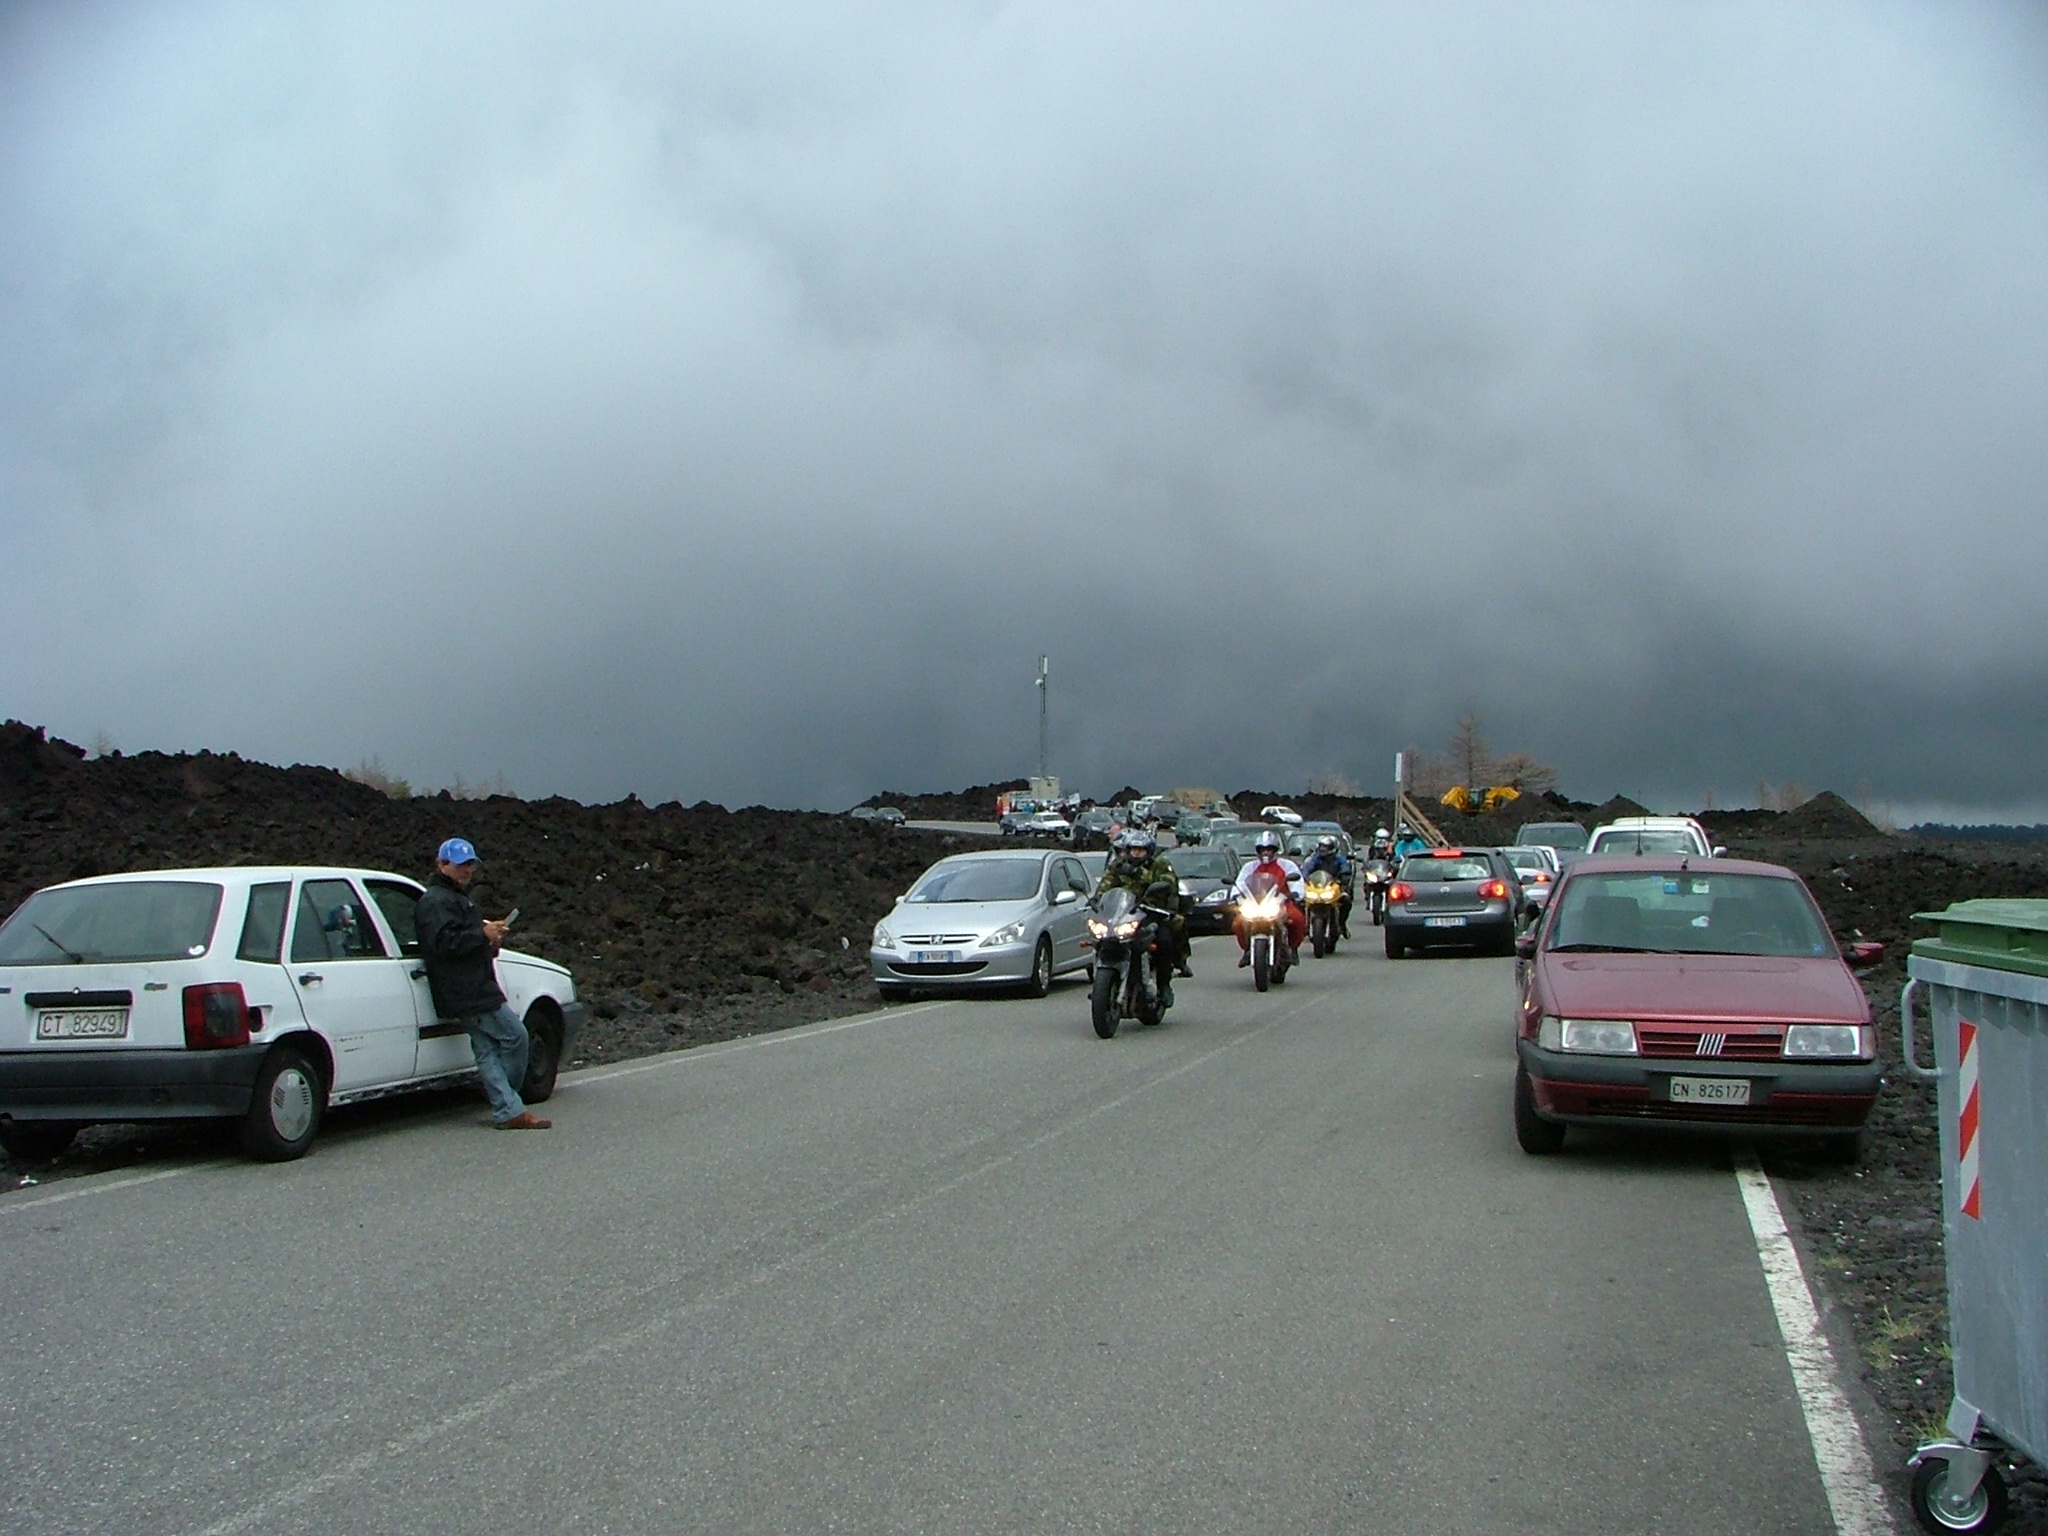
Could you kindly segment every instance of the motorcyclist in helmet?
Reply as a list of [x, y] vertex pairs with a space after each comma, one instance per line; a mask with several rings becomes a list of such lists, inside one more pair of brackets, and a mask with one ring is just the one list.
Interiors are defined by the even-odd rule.
[[1353, 902], [1352, 861], [1343, 853], [1336, 835], [1326, 833], [1318, 838], [1313, 849], [1301, 865], [1304, 880], [1320, 870], [1327, 871], [1336, 879], [1342, 892], [1339, 913], [1340, 937], [1349, 938], [1348, 922]]
[[[1262, 875], [1274, 881], [1286, 891], [1285, 924], [1290, 951], [1290, 964], [1298, 963], [1298, 951], [1307, 934], [1307, 920], [1303, 905], [1304, 885], [1302, 870], [1292, 861], [1281, 856], [1282, 842], [1277, 829], [1260, 832], [1253, 843], [1256, 860], [1241, 869], [1235, 883], [1235, 893], [1240, 898], [1251, 894], [1256, 879]], [[1250, 965], [1249, 937], [1240, 914], [1232, 919], [1241, 950], [1240, 969]]]
[[1399, 835], [1395, 844], [1394, 851], [1396, 858], [1405, 858], [1412, 854], [1426, 851], [1429, 845], [1426, 840], [1407, 823], [1402, 821], [1399, 828]]
[[1392, 835], [1386, 827], [1382, 826], [1375, 829], [1369, 844], [1368, 858], [1391, 861], [1394, 855], [1394, 847]]
[[1134, 826], [1117, 835], [1096, 891], [1097, 898], [1116, 888], [1127, 889], [1142, 900], [1153, 884], [1164, 883], [1174, 892], [1174, 913], [1162, 936], [1167, 940], [1161, 955], [1164, 965], [1158, 978], [1162, 1005], [1172, 1006], [1172, 975], [1192, 978], [1185, 916], [1179, 909], [1179, 878], [1172, 865], [1159, 854], [1157, 842], [1151, 832]]

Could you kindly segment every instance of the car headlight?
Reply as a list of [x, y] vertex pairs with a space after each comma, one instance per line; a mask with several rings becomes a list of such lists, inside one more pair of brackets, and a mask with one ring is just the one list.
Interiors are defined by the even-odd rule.
[[1029, 920], [1020, 919], [993, 932], [981, 941], [980, 947], [996, 947], [1020, 942], [1025, 936]]
[[872, 936], [872, 947], [886, 950], [896, 948], [895, 941], [883, 922], [878, 922], [874, 928]]
[[1544, 1016], [1539, 1027], [1539, 1045], [1546, 1050], [1589, 1054], [1636, 1055], [1638, 1051], [1634, 1024], [1628, 1021], [1588, 1020]]
[[1864, 1059], [1874, 1054], [1871, 1032], [1867, 1026], [1804, 1024], [1794, 1024], [1787, 1028], [1781, 1052], [1785, 1058], [1816, 1059]]
[[1201, 904], [1218, 905], [1225, 904], [1232, 900], [1233, 892], [1227, 887], [1220, 887], [1200, 898]]

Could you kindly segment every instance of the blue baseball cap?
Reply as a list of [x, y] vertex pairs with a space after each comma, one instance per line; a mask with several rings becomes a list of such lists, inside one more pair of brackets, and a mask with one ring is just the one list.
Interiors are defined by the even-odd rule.
[[437, 861], [456, 865], [477, 862], [479, 857], [475, 848], [468, 840], [458, 837], [448, 839], [441, 844], [437, 854]]

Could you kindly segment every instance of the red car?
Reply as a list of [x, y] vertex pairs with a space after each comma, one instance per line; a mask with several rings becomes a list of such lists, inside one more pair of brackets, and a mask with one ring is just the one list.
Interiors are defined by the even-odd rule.
[[1569, 1125], [1737, 1130], [1824, 1137], [1832, 1154], [1853, 1160], [1882, 1078], [1869, 1006], [1853, 971], [1881, 962], [1883, 946], [1872, 943], [1838, 944], [1800, 877], [1780, 866], [1736, 860], [1650, 855], [1583, 858], [1566, 867], [1539, 927], [1516, 940], [1523, 978], [1513, 1110], [1518, 1141], [1532, 1155], [1559, 1150]]

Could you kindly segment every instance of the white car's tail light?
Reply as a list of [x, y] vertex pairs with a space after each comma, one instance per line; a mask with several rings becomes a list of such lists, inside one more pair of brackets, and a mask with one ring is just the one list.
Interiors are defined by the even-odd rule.
[[189, 986], [183, 989], [183, 1015], [186, 1047], [193, 1050], [236, 1048], [250, 1044], [250, 1012], [240, 983], [229, 982]]

